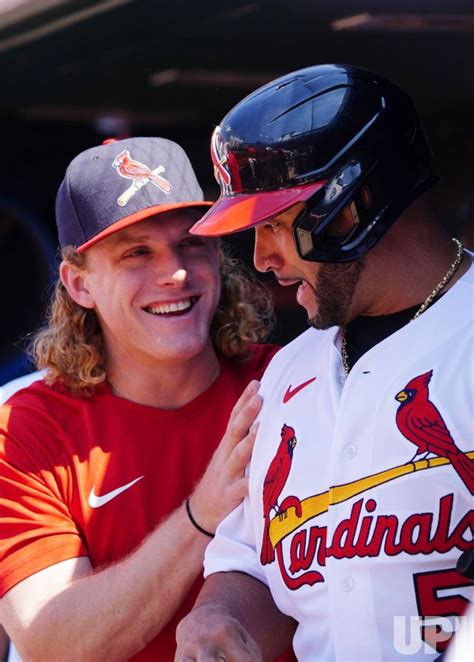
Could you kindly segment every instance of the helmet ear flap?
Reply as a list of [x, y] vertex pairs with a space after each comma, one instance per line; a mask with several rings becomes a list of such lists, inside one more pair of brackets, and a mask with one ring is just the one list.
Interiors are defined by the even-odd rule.
[[303, 259], [321, 262], [345, 262], [359, 257], [348, 249], [359, 243], [361, 235], [368, 227], [372, 218], [373, 196], [369, 186], [370, 174], [376, 166], [375, 162], [370, 166], [362, 167], [360, 162], [352, 160], [347, 164], [319, 191], [306, 201], [305, 207], [294, 221], [293, 230], [298, 252]]
[[[293, 230], [297, 250], [302, 258], [309, 261], [336, 263], [348, 262], [360, 258], [374, 246], [403, 211], [425, 191], [438, 181], [437, 176], [433, 174], [420, 180], [416, 187], [410, 188], [404, 180], [413, 181], [413, 174], [404, 171], [403, 164], [389, 154], [384, 158], [362, 167], [360, 176], [336, 196], [330, 196], [333, 185], [332, 180], [313, 196], [307, 200], [305, 207], [294, 221]], [[333, 179], [338, 180], [340, 173]]]

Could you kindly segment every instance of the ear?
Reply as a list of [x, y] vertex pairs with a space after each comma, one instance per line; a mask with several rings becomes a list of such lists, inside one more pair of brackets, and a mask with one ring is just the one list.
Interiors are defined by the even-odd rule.
[[64, 260], [60, 263], [59, 272], [62, 283], [73, 300], [82, 307], [91, 309], [95, 307], [95, 302], [87, 286], [87, 272], [68, 261]]

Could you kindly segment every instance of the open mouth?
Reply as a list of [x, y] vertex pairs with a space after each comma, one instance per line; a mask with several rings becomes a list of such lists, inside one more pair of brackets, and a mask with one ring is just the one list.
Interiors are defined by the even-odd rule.
[[298, 291], [303, 291], [308, 287], [308, 283], [304, 280], [300, 280], [295, 283], [296, 284], [298, 285]]
[[170, 317], [171, 316], [180, 316], [186, 314], [193, 308], [199, 297], [193, 295], [192, 297], [181, 300], [180, 301], [151, 305], [144, 308], [145, 311], [153, 315]]
[[278, 283], [282, 286], [286, 287], [287, 286], [291, 286], [295, 285], [300, 284], [303, 282], [305, 282], [300, 279], [292, 278], [277, 278]]

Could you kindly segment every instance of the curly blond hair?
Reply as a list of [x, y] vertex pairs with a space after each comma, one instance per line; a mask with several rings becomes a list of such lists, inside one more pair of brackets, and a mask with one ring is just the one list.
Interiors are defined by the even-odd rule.
[[[99, 322], [94, 310], [85, 308], [73, 301], [62, 282], [58, 279], [47, 313], [46, 326], [34, 336], [31, 346], [31, 352], [39, 369], [47, 368], [45, 380], [48, 384], [58, 380], [75, 395], [90, 395], [96, 387], [106, 381], [104, 342]], [[269, 292], [243, 264], [231, 254], [229, 247], [221, 243], [220, 252], [220, 272], [222, 284], [221, 297], [211, 326], [210, 335], [217, 353], [225, 357], [235, 357], [245, 361], [249, 343], [266, 341], [274, 325], [273, 305]], [[61, 253], [61, 258], [82, 269], [85, 265], [85, 255], [67, 246]]]

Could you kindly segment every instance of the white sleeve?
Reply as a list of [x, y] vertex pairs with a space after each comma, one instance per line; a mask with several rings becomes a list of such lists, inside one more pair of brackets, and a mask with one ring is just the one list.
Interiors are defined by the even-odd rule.
[[250, 500], [247, 496], [243, 502], [223, 520], [217, 529], [215, 536], [206, 549], [204, 564], [204, 577], [219, 572], [239, 571], [259, 579], [262, 583], [268, 584], [257, 554], [252, 512]]
[[22, 662], [20, 657], [17, 651], [14, 646], [10, 643], [9, 653], [8, 656], [7, 661], [10, 662]]

